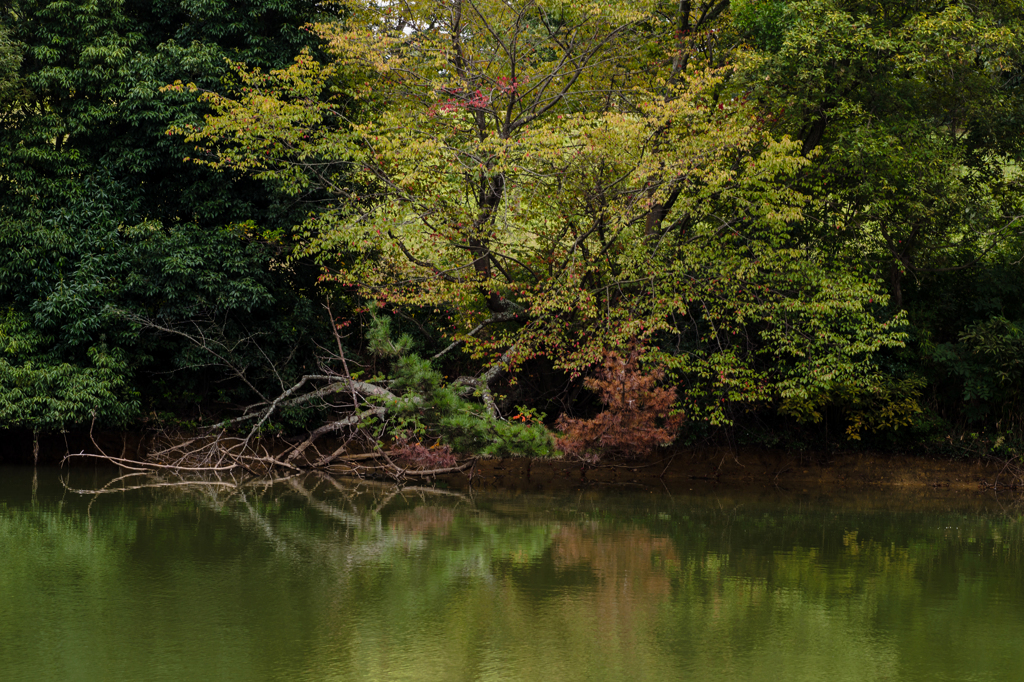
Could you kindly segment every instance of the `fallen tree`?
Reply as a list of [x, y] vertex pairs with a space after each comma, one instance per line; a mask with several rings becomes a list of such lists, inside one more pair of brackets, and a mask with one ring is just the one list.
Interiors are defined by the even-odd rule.
[[[71, 454], [67, 457], [94, 457], [133, 471], [172, 471], [221, 472], [239, 470], [262, 476], [277, 470], [318, 469], [362, 477], [401, 479], [441, 475], [470, 468], [477, 457], [521, 455], [548, 456], [556, 453], [551, 435], [542, 425], [514, 423], [503, 418], [493, 387], [504, 376], [503, 358], [476, 376], [462, 376], [446, 384], [440, 372], [427, 360], [411, 353], [412, 341], [406, 334], [392, 340], [389, 320], [377, 317], [367, 333], [369, 355], [387, 367], [386, 372], [368, 379], [352, 373], [340, 335], [336, 331], [337, 350], [320, 357], [320, 372], [303, 375], [271, 396], [257, 390], [262, 399], [236, 409], [236, 414], [208, 427], [185, 429], [159, 425], [151, 432], [149, 452], [140, 460], [109, 455], [92, 439], [97, 452]], [[150, 323], [152, 330], [186, 336], [232, 376], [244, 378], [249, 368], [234, 366], [226, 342], [213, 333], [198, 334]], [[283, 422], [314, 424], [298, 436], [285, 436]]]

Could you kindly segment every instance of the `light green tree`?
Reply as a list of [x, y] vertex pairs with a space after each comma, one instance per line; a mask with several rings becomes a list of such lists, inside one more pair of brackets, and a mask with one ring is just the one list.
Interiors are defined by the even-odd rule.
[[[297, 193], [313, 186], [333, 194], [334, 204], [298, 229], [302, 252], [319, 258], [327, 281], [352, 286], [377, 304], [430, 311], [446, 323], [449, 339], [482, 363], [484, 385], [541, 355], [570, 375], [585, 372], [610, 350], [641, 344], [648, 361], [658, 362], [685, 385], [681, 406], [690, 415], [725, 422], [727, 403], [802, 399], [840, 387], [864, 390], [876, 381], [870, 358], [877, 349], [902, 342], [891, 321], [877, 321], [870, 309], [883, 295], [858, 272], [827, 261], [798, 238], [808, 197], [793, 189], [793, 177], [808, 164], [798, 141], [770, 135], [758, 110], [735, 85], [749, 60], [727, 24], [727, 3], [646, 3], [588, 0], [568, 4], [534, 0], [435, 0], [423, 3], [354, 3], [345, 19], [313, 27], [328, 44], [332, 60], [324, 65], [303, 53], [289, 69], [266, 73], [239, 66], [237, 96], [202, 95], [218, 112], [202, 126], [176, 129], [196, 145], [196, 162], [241, 169], [282, 182]], [[362, 100], [365, 118], [346, 119], [344, 103]]]

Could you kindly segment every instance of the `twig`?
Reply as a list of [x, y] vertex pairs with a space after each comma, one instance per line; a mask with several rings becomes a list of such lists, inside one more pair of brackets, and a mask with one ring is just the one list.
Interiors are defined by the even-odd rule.
[[176, 471], [188, 471], [192, 472], [215, 471], [230, 471], [239, 468], [239, 464], [233, 464], [223, 467], [196, 467], [172, 465], [164, 465], [148, 462], [138, 462], [101, 454], [80, 452], [75, 454], [68, 453], [62, 460], [62, 467], [64, 462], [73, 457], [90, 457], [105, 460], [127, 469], [137, 471], [147, 471], [151, 469], [160, 469]]

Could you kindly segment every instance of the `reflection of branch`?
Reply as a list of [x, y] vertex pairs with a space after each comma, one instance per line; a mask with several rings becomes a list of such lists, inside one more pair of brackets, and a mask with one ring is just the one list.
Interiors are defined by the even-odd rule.
[[[62, 477], [61, 482], [68, 492], [91, 497], [89, 508], [102, 494], [151, 489], [175, 489], [199, 498], [202, 505], [218, 514], [228, 512], [245, 526], [255, 528], [280, 551], [291, 551], [291, 541], [270, 515], [263, 512], [257, 501], [269, 497], [278, 498], [282, 485], [303, 499], [306, 505], [327, 517], [355, 527], [379, 524], [379, 517], [392, 502], [401, 497], [406, 506], [416, 502], [407, 495], [411, 492], [420, 503], [428, 504], [429, 497], [456, 498], [456, 503], [473, 505], [472, 499], [461, 493], [420, 486], [404, 486], [394, 483], [360, 480], [354, 484], [322, 472], [313, 472], [313, 481], [307, 475], [276, 478], [230, 478], [224, 481], [217, 475], [206, 475], [184, 478], [174, 471], [179, 480], [167, 480], [155, 473], [132, 473], [116, 477], [99, 489], [74, 489]], [[149, 480], [128, 485], [117, 485], [141, 477], [150, 476]], [[326, 486], [327, 497], [321, 491]]]
[[289, 549], [287, 543], [279, 537], [265, 516], [263, 516], [256, 510], [243, 493], [240, 497], [242, 502], [249, 514], [249, 518], [254, 525], [266, 536], [266, 538], [276, 546], [278, 550], [283, 552]]
[[236, 488], [237, 484], [229, 482], [217, 481], [181, 481], [177, 482], [166, 482], [150, 483], [112, 488], [90, 489], [78, 489], [69, 487], [65, 483], [65, 489], [69, 492], [80, 494], [94, 494], [115, 493], [136, 490], [165, 487], [192, 488], [203, 486], [214, 486]]
[[303, 485], [294, 479], [289, 479], [288, 484], [290, 488], [304, 497], [309, 505], [322, 513], [329, 518], [333, 518], [350, 525], [358, 525], [360, 521], [359, 517], [355, 514], [337, 508], [327, 503], [313, 497], [312, 493]]
[[385, 463], [372, 466], [367, 466], [350, 462], [332, 465], [326, 468], [330, 473], [341, 476], [352, 476], [362, 479], [364, 475], [378, 472], [386, 474], [398, 481], [408, 477], [419, 478], [426, 478], [464, 471], [476, 463], [476, 457], [456, 466], [426, 470], [411, 469], [400, 467], [384, 455]]

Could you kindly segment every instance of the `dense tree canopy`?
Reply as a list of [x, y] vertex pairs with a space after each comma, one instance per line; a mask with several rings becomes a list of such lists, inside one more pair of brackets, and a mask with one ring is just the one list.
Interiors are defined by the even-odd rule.
[[996, 380], [998, 363], [1012, 361], [971, 347], [974, 324], [1007, 330], [999, 320], [1021, 319], [1021, 232], [1024, 213], [1021, 167], [1024, 114], [1023, 8], [1019, 3], [997, 0], [975, 3], [922, 1], [889, 5], [831, 0], [770, 4], [771, 12], [758, 11], [762, 3], [745, 3], [738, 14], [761, 49], [759, 67], [746, 74], [750, 90], [765, 104], [774, 130], [800, 136], [804, 151], [821, 149], [800, 187], [819, 200], [805, 222], [808, 242], [836, 262], [859, 265], [890, 290], [894, 307], [907, 311], [913, 343], [906, 352], [888, 357], [888, 374], [930, 385], [932, 414], [954, 420], [1000, 416], [1005, 427], [1021, 403], [1006, 400], [1009, 378]]
[[[408, 306], [433, 313], [447, 336], [477, 359], [515, 368], [539, 356], [571, 374], [587, 371], [609, 350], [642, 343], [648, 355], [690, 386], [682, 403], [693, 415], [724, 421], [723, 403], [798, 399], [835, 387], [871, 387], [870, 353], [900, 341], [899, 333], [869, 310], [884, 294], [850, 269], [836, 268], [802, 246], [797, 233], [808, 198], [792, 187], [805, 161], [796, 142], [770, 136], [756, 108], [732, 83], [746, 56], [713, 41], [725, 5], [678, 8], [667, 15], [660, 4], [594, 2], [554, 8], [539, 2], [423, 2], [414, 8], [367, 3], [342, 22], [316, 25], [333, 60], [323, 65], [303, 55], [287, 71], [244, 73], [237, 96], [205, 95], [220, 114], [184, 131], [203, 147], [197, 160], [222, 168], [241, 168], [285, 183], [295, 193], [316, 185], [337, 200], [306, 223], [303, 251], [319, 257], [329, 280], [350, 286], [382, 306]], [[338, 114], [335, 102], [363, 98], [374, 115], [355, 121]], [[683, 45], [667, 40], [686, 24], [704, 35]]]
[[[210, 362], [181, 342], [181, 330], [203, 328], [208, 338], [231, 326], [241, 338], [268, 337], [288, 343], [296, 324], [310, 318], [296, 288], [304, 285], [300, 276], [268, 273], [268, 264], [280, 248], [271, 243], [276, 231], [302, 218], [303, 209], [258, 181], [230, 178], [181, 162], [187, 148], [165, 131], [176, 122], [201, 120], [203, 105], [159, 90], [162, 85], [182, 76], [215, 88], [229, 71], [224, 57], [243, 58], [255, 64], [280, 65], [313, 40], [300, 26], [316, 16], [306, 3], [219, 3], [41, 2], [26, 0], [5, 4], [0, 26], [0, 312], [1, 425], [53, 429], [92, 423], [129, 425], [142, 411], [170, 407], [191, 417], [195, 401], [207, 401], [232, 389], [201, 369]], [[148, 376], [143, 389], [133, 378], [139, 371]], [[238, 339], [224, 342], [239, 350]]]
[[[582, 379], [617, 351], [672, 383], [691, 434], [707, 423], [754, 431], [841, 416], [850, 437], [911, 425], [919, 437], [938, 439], [981, 422], [994, 433], [1021, 428], [1020, 330], [1024, 327], [1022, 259], [1024, 79], [1024, 8], [1009, 0], [883, 4], [848, 0], [643, 0], [428, 0], [424, 2], [62, 2], [19, 0], [0, 19], [0, 210], [2, 338], [0, 424], [55, 428], [101, 419], [126, 424], [144, 411], [187, 408], [165, 396], [187, 396], [193, 416], [274, 397], [305, 377], [345, 375], [355, 411], [380, 386], [403, 386], [395, 372], [423, 377], [454, 415], [475, 390], [495, 420], [546, 410], [580, 417], [595, 406], [581, 397]], [[404, 351], [385, 361], [375, 316], [392, 317]], [[332, 410], [318, 391], [317, 408], [289, 412], [297, 425]], [[431, 436], [459, 440], [451, 424]]]

